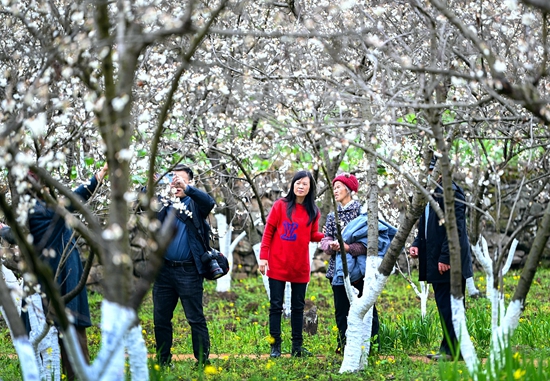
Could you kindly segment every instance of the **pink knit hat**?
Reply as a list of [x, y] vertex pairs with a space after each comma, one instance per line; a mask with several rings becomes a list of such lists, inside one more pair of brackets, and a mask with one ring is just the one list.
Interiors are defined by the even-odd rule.
[[351, 191], [356, 192], [358, 191], [359, 185], [357, 178], [353, 175], [348, 173], [344, 173], [339, 175], [333, 179], [332, 184], [333, 184], [333, 186], [336, 181], [340, 181], [341, 182], [348, 187]]

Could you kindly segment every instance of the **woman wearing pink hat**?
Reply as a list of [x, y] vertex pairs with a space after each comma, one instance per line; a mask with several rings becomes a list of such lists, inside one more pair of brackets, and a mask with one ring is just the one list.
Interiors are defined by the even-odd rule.
[[[359, 216], [361, 209], [361, 205], [357, 200], [353, 200], [352, 195], [358, 191], [359, 185], [357, 178], [353, 175], [345, 173], [334, 178], [332, 182], [335, 199], [339, 203], [337, 211], [339, 220], [343, 229], [350, 221]], [[337, 347], [335, 352], [339, 354], [343, 353], [346, 340], [347, 322], [347, 318], [350, 306], [344, 285], [333, 285], [332, 286], [334, 298], [335, 314], [336, 323], [338, 330]], [[332, 283], [335, 272], [336, 255], [340, 255], [340, 246], [337, 240], [337, 232], [334, 213], [328, 213], [324, 230], [325, 236], [321, 241], [321, 247], [325, 253], [331, 255], [327, 271], [326, 276]], [[366, 248], [361, 242], [356, 242], [350, 244], [346, 243], [344, 248], [346, 253], [350, 254], [354, 257], [361, 255], [366, 255]], [[373, 309], [373, 316], [371, 337], [378, 335], [379, 329], [379, 321], [376, 306]], [[360, 297], [363, 290], [364, 280], [362, 279], [351, 283], [359, 292]]]

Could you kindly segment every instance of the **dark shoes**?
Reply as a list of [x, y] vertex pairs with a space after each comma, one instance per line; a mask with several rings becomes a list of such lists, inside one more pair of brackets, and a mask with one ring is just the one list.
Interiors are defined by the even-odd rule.
[[303, 347], [299, 346], [301, 347], [293, 347], [292, 350], [292, 354], [291, 352], [292, 357], [307, 357], [312, 356], [312, 353]]
[[[437, 361], [453, 361], [454, 359], [454, 357], [449, 354], [443, 353], [440, 353], [436, 354], [428, 354], [426, 357], [432, 360]], [[458, 361], [464, 361], [462, 356], [461, 353], [458, 357]]]
[[281, 356], [281, 345], [280, 343], [278, 344], [272, 344], [271, 347], [270, 357], [273, 358], [277, 358]]
[[[298, 347], [293, 346], [292, 348], [292, 352], [291, 353], [292, 357], [307, 357], [312, 356], [312, 353], [303, 347], [301, 346], [296, 346]], [[277, 344], [272, 344], [271, 346], [270, 357], [272, 358], [276, 358], [281, 357], [281, 344], [279, 343]]]
[[452, 361], [453, 359], [451, 355], [446, 354], [442, 353], [437, 353], [439, 354], [429, 354], [428, 353], [427, 358], [435, 361]]

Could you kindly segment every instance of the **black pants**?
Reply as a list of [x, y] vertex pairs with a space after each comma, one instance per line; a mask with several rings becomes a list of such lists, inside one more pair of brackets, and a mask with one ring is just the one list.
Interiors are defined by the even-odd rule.
[[[343, 349], [346, 342], [347, 320], [350, 307], [350, 303], [345, 290], [345, 286], [336, 286], [332, 286], [334, 296], [335, 316], [336, 324], [338, 329], [337, 348]], [[371, 334], [371, 338], [377, 335], [377, 342], [380, 347], [379, 329], [380, 325], [377, 310], [375, 305], [373, 305], [373, 314]], [[363, 292], [364, 280], [360, 280], [351, 285], [360, 291], [358, 297], [361, 297]]]
[[[307, 283], [291, 283], [291, 318], [292, 348], [300, 348], [303, 343], [303, 318], [305, 303], [305, 296], [307, 287]], [[283, 309], [284, 292], [286, 286], [286, 282], [269, 278], [270, 294], [270, 307], [269, 324], [270, 334], [275, 340], [275, 344], [281, 344], [281, 321]]]
[[[61, 355], [61, 360], [63, 372], [66, 376], [66, 381], [74, 381], [76, 378], [76, 374], [69, 360], [68, 354], [65, 348], [63, 340], [60, 338], [58, 338], [59, 343]], [[79, 343], [82, 350], [82, 353], [87, 364], [89, 364], [90, 359], [89, 356], [88, 343], [86, 331], [86, 327], [75, 327]]]
[[160, 271], [153, 287], [154, 323], [154, 330], [159, 363], [165, 365], [171, 362], [171, 349], [173, 340], [172, 317], [179, 298], [181, 301], [184, 312], [191, 329], [194, 357], [199, 361], [206, 361], [209, 356], [210, 342], [208, 329], [203, 310], [203, 278], [198, 272], [194, 263], [179, 267], [173, 267], [163, 266]]
[[[457, 353], [458, 345], [458, 340], [453, 325], [452, 320], [451, 297], [451, 286], [450, 282], [445, 282], [443, 283], [432, 283], [436, 303], [440, 317], [443, 334], [443, 338], [440, 347], [440, 353], [444, 353], [449, 355], [453, 355]], [[462, 292], [464, 296], [466, 286], [465, 279], [462, 279]]]

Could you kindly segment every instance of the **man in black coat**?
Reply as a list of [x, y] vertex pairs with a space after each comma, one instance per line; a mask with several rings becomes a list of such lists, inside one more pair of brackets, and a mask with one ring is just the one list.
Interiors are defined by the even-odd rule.
[[[450, 256], [445, 224], [440, 225], [438, 216], [429, 204], [419, 221], [417, 235], [410, 249], [410, 255], [414, 258], [419, 258], [419, 280], [428, 282], [432, 284], [443, 331], [443, 337], [438, 355], [427, 355], [434, 360], [445, 359], [450, 359], [452, 354], [456, 354], [458, 347], [458, 342], [452, 321], [450, 272]], [[455, 212], [459, 235], [461, 251], [462, 279], [462, 290], [463, 296], [465, 291], [466, 279], [473, 275], [472, 262], [470, 251], [470, 246], [466, 228], [466, 209], [464, 192], [458, 185], [453, 182], [453, 189], [455, 193]], [[433, 196], [440, 208], [444, 211], [444, 203], [443, 192], [439, 181], [438, 185], [434, 191]], [[436, 164], [434, 159], [430, 164], [430, 174]]]

